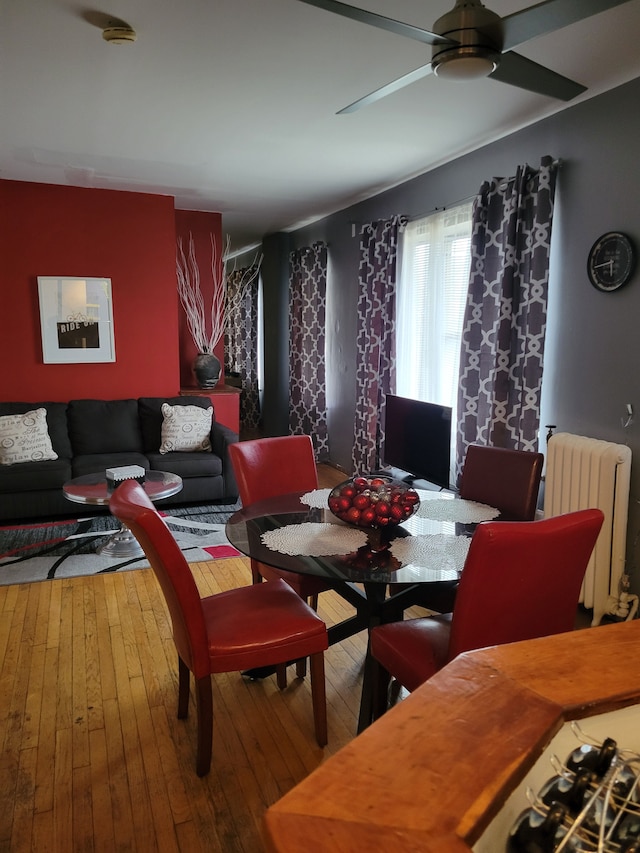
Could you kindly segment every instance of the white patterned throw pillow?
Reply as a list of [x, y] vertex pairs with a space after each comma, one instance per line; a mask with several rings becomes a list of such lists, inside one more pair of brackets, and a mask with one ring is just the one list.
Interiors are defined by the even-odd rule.
[[23, 462], [36, 462], [58, 459], [57, 455], [53, 450], [47, 424], [45, 408], [39, 408], [25, 413], [0, 416], [0, 464], [7, 465]]
[[161, 434], [161, 444], [159, 452], [163, 454], [176, 451], [187, 452], [202, 451], [211, 452], [210, 434], [213, 414], [213, 407], [204, 408], [193, 405], [180, 405], [172, 406], [165, 402], [161, 408], [163, 419]]

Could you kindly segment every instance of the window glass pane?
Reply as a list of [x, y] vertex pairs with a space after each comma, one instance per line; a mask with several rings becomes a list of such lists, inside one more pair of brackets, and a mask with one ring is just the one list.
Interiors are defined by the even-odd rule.
[[[409, 223], [403, 232], [401, 254], [401, 273], [397, 295], [397, 374], [396, 385], [398, 395], [452, 407], [455, 425], [460, 343], [469, 278], [472, 204], [469, 202]], [[452, 459], [455, 445], [455, 428], [452, 432]]]

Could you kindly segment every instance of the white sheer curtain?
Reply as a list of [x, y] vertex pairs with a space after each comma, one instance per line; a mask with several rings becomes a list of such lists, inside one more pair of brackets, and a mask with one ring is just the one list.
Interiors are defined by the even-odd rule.
[[452, 445], [455, 444], [456, 407], [461, 334], [469, 279], [472, 205], [468, 202], [408, 223], [401, 237], [401, 272], [397, 295], [396, 385], [397, 395], [453, 407]]

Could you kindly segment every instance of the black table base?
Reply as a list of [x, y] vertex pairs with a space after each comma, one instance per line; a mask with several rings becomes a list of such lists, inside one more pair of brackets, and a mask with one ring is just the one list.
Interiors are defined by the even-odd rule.
[[[329, 646], [340, 642], [365, 630], [369, 632], [374, 627], [382, 623], [401, 620], [405, 609], [419, 603], [424, 590], [421, 584], [412, 585], [391, 596], [386, 595], [387, 587], [382, 583], [364, 582], [361, 588], [353, 583], [341, 583], [335, 585], [336, 592], [356, 608], [356, 613], [351, 617], [327, 628]], [[372, 687], [374, 663], [370, 654], [370, 644], [368, 640], [363, 672], [363, 682], [357, 730], [358, 734], [372, 722], [373, 702]], [[242, 673], [243, 677], [253, 680], [260, 680], [276, 673], [276, 665], [247, 670]], [[287, 666], [296, 662], [288, 661]], [[452, 587], [457, 583], [451, 580]]]

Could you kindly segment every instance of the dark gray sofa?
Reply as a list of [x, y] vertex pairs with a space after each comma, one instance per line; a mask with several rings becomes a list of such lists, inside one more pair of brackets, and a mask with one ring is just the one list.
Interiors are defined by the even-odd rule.
[[46, 409], [49, 434], [57, 459], [53, 460], [0, 465], [0, 520], [47, 518], [58, 515], [77, 515], [79, 507], [63, 497], [62, 486], [68, 480], [88, 473], [103, 473], [106, 468], [140, 464], [144, 469], [168, 471], [180, 475], [184, 488], [176, 495], [163, 501], [162, 506], [195, 503], [234, 503], [239, 494], [226, 448], [239, 439], [231, 429], [215, 421], [215, 410], [210, 434], [211, 452], [159, 452], [163, 419], [161, 408], [165, 401], [171, 405], [194, 405], [206, 408], [212, 404], [207, 397], [176, 397], [143, 397], [136, 399], [108, 400], [79, 399], [64, 403], [0, 402], [0, 415], [21, 414], [41, 407]]

